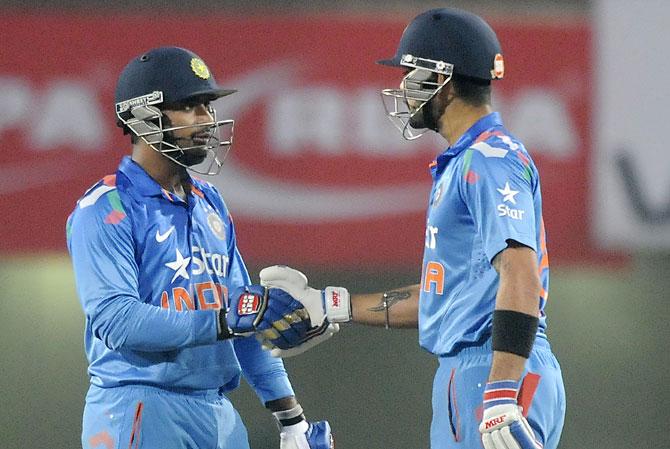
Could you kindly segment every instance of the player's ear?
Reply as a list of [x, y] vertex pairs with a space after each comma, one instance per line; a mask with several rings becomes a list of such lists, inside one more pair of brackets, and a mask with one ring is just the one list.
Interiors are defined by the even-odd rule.
[[[455, 94], [453, 91], [452, 82], [450, 81], [445, 84], [441, 89], [439, 93], [440, 97], [446, 100], [453, 96]], [[446, 76], [442, 74], [438, 74], [437, 79], [438, 86], [445, 82]]]

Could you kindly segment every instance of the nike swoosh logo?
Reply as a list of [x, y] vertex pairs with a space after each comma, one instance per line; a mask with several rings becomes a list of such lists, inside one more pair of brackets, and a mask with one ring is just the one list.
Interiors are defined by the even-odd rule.
[[160, 234], [160, 230], [156, 230], [156, 235], [155, 237], [157, 242], [161, 243], [165, 241], [170, 235], [174, 230], [175, 228], [176, 227], [172, 226], [165, 232], [166, 233]]

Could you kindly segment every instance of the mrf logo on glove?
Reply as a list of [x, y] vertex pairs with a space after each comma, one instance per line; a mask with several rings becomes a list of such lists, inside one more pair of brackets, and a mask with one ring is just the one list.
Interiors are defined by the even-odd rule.
[[496, 417], [485, 422], [485, 429], [488, 430], [496, 426], [505, 422], [506, 416], [507, 415], [502, 415], [498, 417]]
[[242, 316], [255, 314], [259, 312], [263, 299], [260, 295], [251, 293], [246, 293], [239, 297], [238, 306], [238, 315]]
[[230, 308], [227, 313], [219, 312], [219, 332], [218, 339], [224, 339], [239, 336], [248, 336], [254, 333], [258, 325], [262, 320], [267, 309], [268, 297], [268, 293], [265, 287], [258, 285], [250, 285], [234, 288], [230, 294]]

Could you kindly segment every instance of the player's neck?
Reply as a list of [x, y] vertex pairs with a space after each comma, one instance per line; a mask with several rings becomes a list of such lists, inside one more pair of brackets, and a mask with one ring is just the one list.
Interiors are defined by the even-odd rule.
[[472, 106], [464, 103], [459, 100], [455, 100], [453, 104], [446, 109], [440, 120], [440, 134], [452, 145], [481, 118], [491, 113], [492, 109], [490, 105], [476, 106]]
[[158, 183], [161, 187], [170, 192], [174, 193], [183, 198], [185, 190], [190, 187], [188, 180], [189, 178], [185, 168], [173, 162], [156, 151], [148, 147], [140, 147], [136, 145], [133, 149], [132, 159], [146, 171], [148, 175]]

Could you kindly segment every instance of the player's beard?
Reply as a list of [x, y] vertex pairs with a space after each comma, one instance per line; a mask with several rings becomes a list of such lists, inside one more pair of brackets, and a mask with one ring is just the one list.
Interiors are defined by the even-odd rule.
[[415, 129], [429, 129], [439, 133], [440, 119], [445, 110], [448, 105], [448, 102], [443, 101], [440, 95], [440, 91], [427, 102], [414, 114], [409, 118], [409, 125]]
[[203, 162], [209, 154], [207, 147], [212, 136], [208, 133], [206, 134], [201, 131], [192, 134], [188, 137], [183, 137], [175, 138], [172, 133], [168, 133], [165, 139], [165, 141], [182, 148], [195, 147], [184, 150], [175, 152], [174, 159], [184, 165], [189, 167], [197, 165]]

